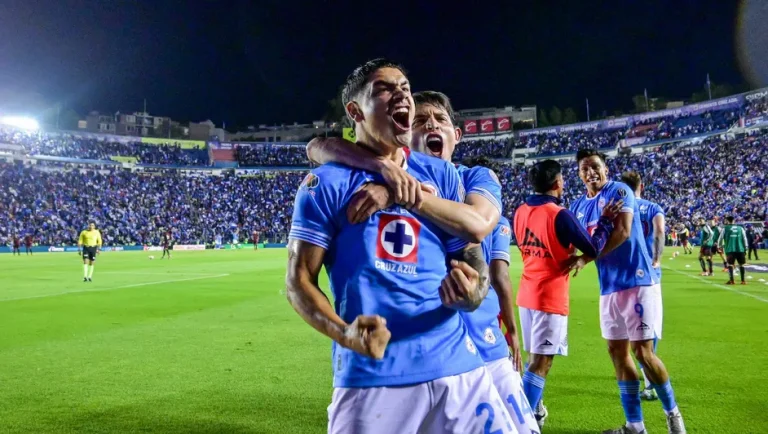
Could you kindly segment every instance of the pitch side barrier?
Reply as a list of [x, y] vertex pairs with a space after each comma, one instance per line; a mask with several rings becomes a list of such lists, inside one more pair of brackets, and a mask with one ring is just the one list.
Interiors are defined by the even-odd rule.
[[[34, 253], [42, 253], [46, 252], [55, 253], [77, 253], [80, 249], [75, 246], [60, 246], [38, 245], [32, 247], [31, 251]], [[135, 251], [143, 251], [145, 246], [103, 246], [101, 249], [102, 252]], [[12, 247], [8, 246], [0, 246], [0, 253], [12, 253], [13, 251]], [[26, 251], [23, 245], [19, 248], [22, 254]]]

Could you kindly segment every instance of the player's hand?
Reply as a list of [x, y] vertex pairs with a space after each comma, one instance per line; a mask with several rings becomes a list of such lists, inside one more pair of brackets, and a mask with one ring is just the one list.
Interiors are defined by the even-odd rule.
[[652, 263], [652, 268], [659, 268], [660, 266], [660, 262], [658, 260], [654, 260]]
[[370, 183], [363, 186], [357, 193], [355, 193], [347, 207], [346, 215], [350, 223], [355, 224], [363, 222], [380, 210], [385, 209], [393, 204], [393, 198], [391, 192], [386, 186]]
[[386, 326], [386, 319], [378, 315], [359, 315], [352, 323], [348, 325], [345, 331], [345, 341], [344, 346], [360, 354], [376, 359], [382, 359], [384, 355], [385, 351], [391, 337], [391, 333]]
[[569, 264], [567, 270], [568, 274], [573, 270], [573, 277], [576, 277], [581, 270], [586, 266], [587, 262], [582, 254], [581, 256], [572, 256], [569, 260]]
[[476, 309], [482, 301], [480, 286], [480, 278], [479, 273], [466, 262], [455, 260], [451, 260], [450, 264], [451, 268], [441, 284], [440, 295], [443, 305], [450, 308], [463, 311], [472, 311]]
[[518, 336], [517, 335], [516, 330], [509, 331], [509, 329], [505, 334], [505, 338], [510, 351], [510, 357], [512, 361], [514, 366], [518, 373], [523, 373], [523, 364]]
[[602, 217], [605, 217], [612, 221], [618, 216], [621, 210], [624, 203], [623, 199], [615, 202], [612, 198], [609, 203], [604, 207], [602, 213]]
[[420, 183], [403, 168], [388, 160], [387, 161], [380, 172], [385, 182], [389, 187], [394, 195], [393, 202], [409, 209], [414, 208], [419, 209], [423, 198], [423, 194], [420, 187]]

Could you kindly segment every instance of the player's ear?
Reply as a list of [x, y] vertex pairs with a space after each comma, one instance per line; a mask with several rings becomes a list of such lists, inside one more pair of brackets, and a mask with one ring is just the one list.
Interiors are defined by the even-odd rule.
[[347, 114], [355, 123], [361, 123], [364, 119], [364, 115], [357, 102], [355, 101], [349, 101], [345, 107]]
[[463, 135], [461, 128], [455, 126], [454, 131], [456, 141], [457, 145], [459, 143]]

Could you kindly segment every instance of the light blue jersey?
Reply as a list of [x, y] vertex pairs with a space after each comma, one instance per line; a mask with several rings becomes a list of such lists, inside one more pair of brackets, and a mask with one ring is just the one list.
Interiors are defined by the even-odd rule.
[[[427, 220], [397, 205], [376, 213], [365, 222], [353, 226], [346, 218], [346, 206], [353, 195], [364, 183], [381, 181], [378, 175], [336, 164], [327, 164], [313, 170], [304, 180], [296, 195], [292, 225], [289, 238], [310, 243], [325, 249], [324, 265], [328, 274], [336, 313], [349, 324], [359, 315], [380, 315], [385, 318], [392, 335], [382, 360], [374, 360], [333, 343], [334, 387], [354, 388], [410, 385], [464, 373], [484, 365], [458, 311], [443, 306], [439, 294], [440, 283], [447, 273], [447, 254], [463, 249], [468, 243], [452, 237]], [[463, 188], [457, 171], [452, 165], [435, 158], [413, 152], [407, 159], [407, 172], [421, 182], [432, 187], [438, 196], [463, 203]]]
[[[462, 312], [463, 317], [467, 325], [471, 337], [477, 346], [480, 354], [484, 361], [488, 362], [508, 357], [509, 353], [503, 334], [499, 326], [498, 317], [500, 309], [498, 296], [492, 287], [478, 309], [470, 313]], [[456, 165], [468, 195], [473, 194], [478, 194], [487, 199], [501, 211], [501, 188], [497, 177], [490, 169], [478, 166], [471, 169], [465, 166]], [[494, 231], [485, 238], [481, 244], [486, 263], [490, 265], [493, 255], [496, 234], [499, 230], [500, 221]], [[509, 241], [507, 241], [507, 263], [509, 256]]]
[[[636, 199], [639, 211], [639, 216], [641, 223], [647, 251], [653, 261], [654, 249], [654, 232], [653, 219], [658, 215], [664, 216], [664, 211], [658, 204], [641, 198]], [[655, 269], [657, 282], [661, 280], [661, 267]]]
[[651, 265], [652, 261], [647, 250], [637, 202], [632, 191], [625, 183], [609, 181], [604, 186], [594, 197], [590, 198], [585, 194], [574, 202], [570, 208], [577, 219], [587, 230], [591, 235], [596, 227], [604, 207], [612, 200], [616, 201], [621, 200], [625, 201], [621, 212], [633, 213], [632, 225], [629, 238], [622, 244], [606, 255], [597, 259], [596, 264], [600, 281], [601, 296], [640, 286], [650, 286], [659, 282]]

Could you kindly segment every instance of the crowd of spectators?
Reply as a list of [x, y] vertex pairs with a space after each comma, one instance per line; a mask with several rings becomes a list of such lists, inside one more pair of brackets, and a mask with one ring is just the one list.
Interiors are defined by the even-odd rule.
[[19, 163], [0, 163], [0, 233], [4, 238], [16, 234], [32, 233], [37, 243], [47, 245], [72, 245], [89, 220], [95, 221], [102, 232], [105, 244], [112, 245], [158, 244], [161, 231], [170, 228], [178, 242], [187, 244], [211, 242], [217, 234], [230, 241], [234, 233], [240, 240], [248, 239], [253, 230], [261, 231], [263, 239], [279, 240], [289, 226], [294, 194], [305, 173], [299, 172], [268, 172], [249, 177], [228, 176], [184, 176], [168, 171], [161, 174], [140, 174], [104, 166], [85, 169], [51, 165], [24, 166]]
[[304, 144], [296, 145], [252, 144], [245, 146], [237, 146], [235, 152], [236, 159], [241, 167], [268, 166], [299, 166], [308, 167], [309, 163], [306, 152], [306, 147]]
[[40, 132], [33, 133], [7, 129], [0, 132], [0, 143], [21, 145], [24, 149], [25, 153], [31, 156], [45, 156], [100, 160], [110, 160], [110, 157], [135, 157], [139, 163], [148, 164], [186, 166], [210, 166], [210, 160], [207, 150], [203, 148], [186, 149], [174, 142], [161, 145], [148, 144], [140, 142], [121, 142], [81, 137], [63, 134], [48, 134]]
[[[27, 167], [19, 163], [0, 163], [0, 237], [33, 233], [38, 244], [73, 245], [79, 232], [90, 220], [94, 220], [102, 231], [106, 244], [157, 244], [161, 230], [171, 227], [179, 243], [210, 243], [217, 234], [229, 241], [234, 233], [242, 241], [254, 230], [262, 231], [262, 239], [283, 241], [290, 225], [294, 194], [307, 171], [264, 171], [248, 177], [228, 175], [184, 176], [172, 171], [151, 174], [130, 172], [118, 167], [85, 165], [65, 166], [50, 162]], [[768, 132], [728, 139], [716, 137], [690, 148], [666, 147], [642, 154], [610, 159], [608, 163], [611, 179], [617, 179], [624, 170], [633, 169], [642, 174], [646, 183], [645, 197], [658, 203], [665, 209], [669, 223], [688, 222], [699, 216], [708, 218], [732, 214], [742, 221], [765, 220], [768, 200]], [[527, 193], [526, 168], [520, 165], [504, 164], [495, 167], [502, 186], [505, 215], [511, 219]], [[584, 187], [578, 178], [575, 160], [563, 163], [566, 182], [565, 205], [583, 193]]]

